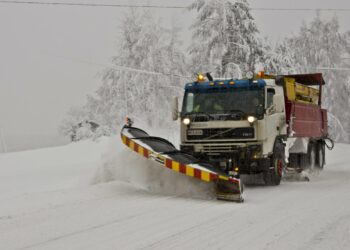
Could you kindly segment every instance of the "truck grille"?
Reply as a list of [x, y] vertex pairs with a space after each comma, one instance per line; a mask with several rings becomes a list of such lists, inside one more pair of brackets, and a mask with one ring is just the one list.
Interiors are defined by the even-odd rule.
[[204, 145], [203, 148], [204, 149], [200, 152], [207, 153], [212, 154], [212, 155], [224, 153], [231, 153], [237, 150], [237, 147], [232, 145]]
[[187, 139], [190, 140], [207, 140], [228, 139], [251, 139], [255, 137], [254, 128], [252, 127], [244, 127], [242, 128], [224, 128], [202, 129], [189, 129], [187, 132]]

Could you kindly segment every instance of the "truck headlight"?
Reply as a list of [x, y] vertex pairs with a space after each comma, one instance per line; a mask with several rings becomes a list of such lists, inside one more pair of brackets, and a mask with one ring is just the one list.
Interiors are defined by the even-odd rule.
[[249, 123], [254, 123], [252, 122], [256, 121], [256, 117], [252, 116], [248, 116], [247, 119]]
[[189, 125], [191, 121], [190, 120], [189, 118], [185, 118], [184, 117], [183, 122], [185, 125]]

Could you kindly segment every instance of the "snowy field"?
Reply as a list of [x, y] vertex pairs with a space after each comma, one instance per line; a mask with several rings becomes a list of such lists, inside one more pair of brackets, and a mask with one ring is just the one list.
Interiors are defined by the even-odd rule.
[[249, 186], [244, 189], [245, 203], [240, 204], [215, 200], [212, 186], [168, 170], [142, 158], [122, 145], [118, 137], [101, 139], [97, 142], [85, 141], [60, 147], [4, 154], [0, 154], [0, 249], [173, 249], [350, 249], [350, 182], [349, 145], [337, 144], [334, 151], [327, 153], [327, 165], [325, 171], [311, 177], [311, 182], [283, 182], [279, 187]]

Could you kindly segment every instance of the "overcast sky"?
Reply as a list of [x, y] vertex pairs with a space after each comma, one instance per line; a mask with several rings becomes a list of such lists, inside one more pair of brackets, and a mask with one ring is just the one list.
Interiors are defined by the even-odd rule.
[[[109, 64], [111, 56], [116, 55], [116, 48], [115, 44], [119, 34], [119, 29], [125, 8], [31, 5], [8, 4], [0, 3], [0, 127], [6, 140], [10, 141], [13, 135], [20, 137], [27, 135], [31, 135], [48, 137], [57, 136], [57, 128], [71, 106], [83, 104], [87, 94], [93, 93], [101, 82], [99, 75]], [[303, 20], [308, 21], [315, 17], [315, 12], [305, 11], [256, 11], [252, 12], [263, 35], [275, 40], [281, 39], [286, 36], [297, 32]], [[277, 0], [250, 0], [251, 7], [294, 8], [325, 8], [350, 9], [350, 0], [293, 0], [289, 1]], [[151, 9], [153, 13], [162, 18], [163, 22], [169, 24], [173, 22], [182, 28], [182, 38], [186, 43], [190, 43], [190, 33], [187, 28], [192, 22], [195, 14], [182, 9]], [[169, 0], [155, 1], [89, 0], [43, 0], [43, 2], [75, 2], [136, 4], [187, 5], [189, 1], [183, 0], [173, 1]], [[340, 22], [341, 30], [350, 30], [350, 12], [342, 12], [321, 12], [322, 16], [329, 18], [337, 14]]]

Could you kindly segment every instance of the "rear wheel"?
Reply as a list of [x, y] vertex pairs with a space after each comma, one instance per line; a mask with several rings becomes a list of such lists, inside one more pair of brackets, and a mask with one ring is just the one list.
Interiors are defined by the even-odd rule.
[[300, 165], [301, 169], [306, 170], [314, 171], [316, 164], [316, 147], [314, 143], [309, 143], [308, 146], [308, 152], [305, 154], [300, 154]]
[[316, 144], [310, 144], [309, 147], [309, 164], [308, 168], [312, 171], [314, 171], [316, 166]]
[[272, 158], [272, 162], [271, 166], [268, 171], [264, 173], [264, 180], [266, 185], [273, 186], [279, 185], [285, 168], [285, 157], [284, 146], [281, 142], [277, 142], [275, 143], [274, 152]]
[[319, 141], [317, 145], [317, 164], [316, 166], [320, 169], [322, 170], [324, 168], [325, 162], [325, 146], [323, 141]]

